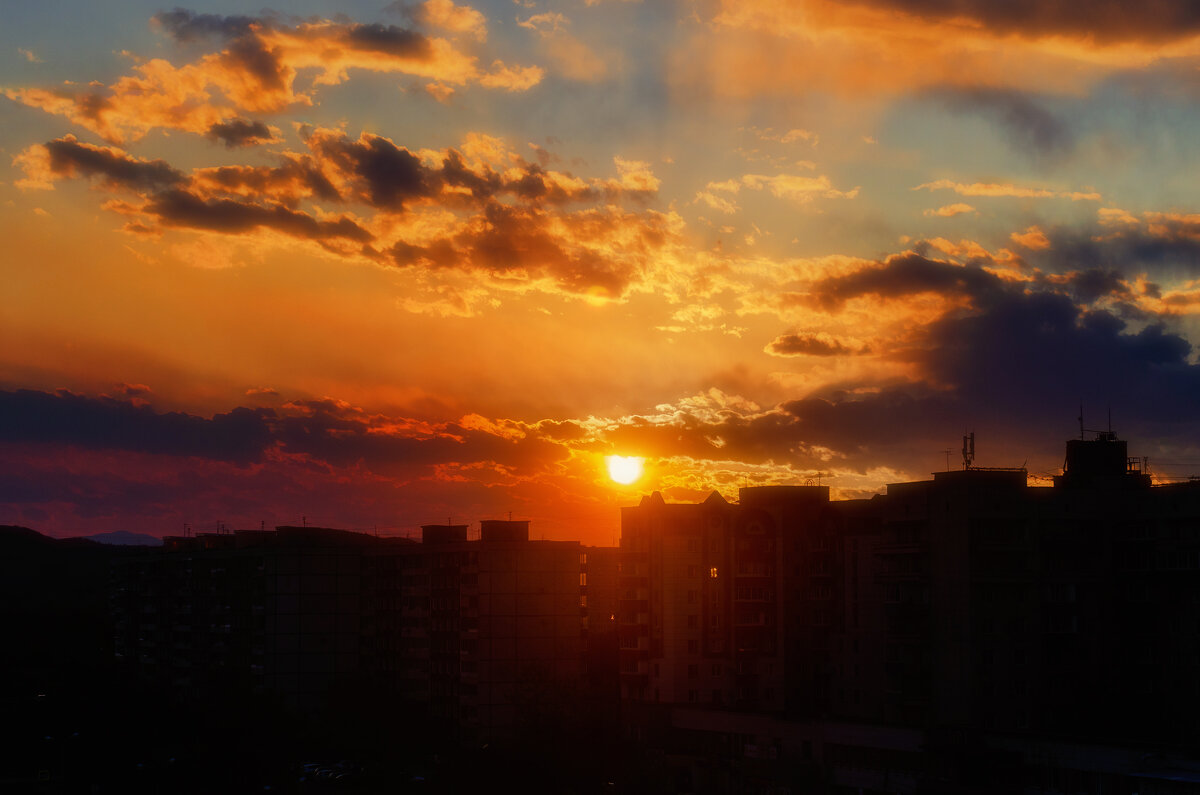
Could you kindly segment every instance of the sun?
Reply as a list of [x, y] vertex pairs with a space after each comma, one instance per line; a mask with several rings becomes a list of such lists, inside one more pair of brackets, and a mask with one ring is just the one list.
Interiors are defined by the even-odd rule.
[[609, 476], [613, 481], [625, 485], [632, 483], [643, 475], [643, 465], [644, 461], [643, 457], [611, 455], [606, 457], [606, 463]]

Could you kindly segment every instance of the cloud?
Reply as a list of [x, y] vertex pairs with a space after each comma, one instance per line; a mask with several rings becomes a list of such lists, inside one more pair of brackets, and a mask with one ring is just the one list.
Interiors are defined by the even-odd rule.
[[751, 189], [758, 190], [767, 189], [777, 197], [803, 202], [807, 202], [815, 198], [844, 198], [851, 199], [856, 197], [859, 189], [856, 187], [848, 191], [836, 190], [827, 176], [810, 177], [784, 174], [772, 176], [749, 174], [741, 178], [742, 184]]
[[914, 251], [890, 256], [880, 263], [871, 264], [845, 274], [820, 278], [813, 282], [808, 298], [815, 304], [831, 310], [839, 308], [848, 300], [866, 295], [873, 295], [885, 300], [923, 293], [972, 297], [985, 295], [1001, 286], [999, 278], [975, 264], [964, 266], [953, 262], [930, 259]]
[[1016, 243], [1028, 249], [1035, 250], [1043, 250], [1051, 248], [1052, 244], [1041, 229], [1036, 225], [1028, 228], [1022, 233], [1011, 233], [1010, 238]]
[[800, 128], [794, 128], [782, 133], [777, 132], [772, 128], [762, 129], [754, 127], [749, 129], [759, 140], [788, 144], [800, 141], [816, 146], [819, 142], [819, 136], [814, 132]]
[[[339, 130], [305, 130], [307, 153], [285, 152], [276, 155], [277, 165], [199, 168], [186, 175], [162, 161], [144, 161], [115, 148], [82, 144], [70, 136], [27, 149], [17, 160], [26, 172], [25, 187], [51, 187], [56, 179], [95, 177], [107, 191], [133, 193], [134, 199], [111, 199], [105, 207], [128, 218], [127, 232], [152, 233], [167, 229], [187, 229], [231, 235], [274, 233], [315, 244], [335, 256], [440, 273], [450, 269], [484, 276], [496, 289], [557, 291], [602, 300], [619, 298], [647, 278], [661, 252], [677, 245], [682, 221], [673, 213], [622, 209], [621, 202], [641, 204], [655, 195], [661, 183], [645, 162], [614, 158], [616, 177], [585, 179], [526, 160], [497, 140], [473, 133], [456, 149], [412, 151], [381, 136], [364, 134], [354, 139]], [[330, 212], [329, 204], [344, 208], [342, 213]], [[585, 208], [565, 210], [572, 203]]]
[[165, 226], [217, 232], [225, 234], [238, 234], [261, 229], [271, 229], [294, 237], [321, 242], [336, 239], [364, 243], [371, 241], [374, 235], [345, 216], [336, 220], [318, 220], [309, 214], [278, 205], [268, 206], [231, 199], [205, 199], [185, 190], [169, 190], [155, 195], [141, 210]]
[[279, 131], [259, 121], [251, 121], [239, 118], [234, 118], [227, 121], [216, 123], [209, 127], [206, 135], [212, 139], [223, 142], [226, 148], [236, 148], [267, 143], [277, 143], [280, 139]]
[[469, 35], [481, 42], [487, 39], [487, 26], [485, 16], [473, 7], [456, 5], [452, 0], [428, 0], [419, 6], [417, 18], [428, 25], [453, 32]]
[[[497, 59], [489, 70], [480, 69], [475, 56], [462, 51], [449, 41], [395, 25], [318, 20], [287, 23], [276, 17], [223, 16], [178, 10], [155, 16], [157, 28], [189, 48], [215, 43], [219, 48], [179, 67], [159, 57], [136, 64], [134, 73], [106, 86], [97, 84], [84, 88], [6, 88], [3, 93], [12, 99], [63, 117], [115, 144], [139, 139], [155, 128], [176, 129], [245, 143], [245, 132], [262, 133], [250, 123], [249, 131], [239, 123], [247, 114], [277, 113], [293, 107], [311, 105], [319, 87], [346, 82], [351, 70], [405, 74], [428, 79], [448, 88], [473, 84], [510, 91], [526, 91], [543, 79], [540, 67], [507, 65]], [[426, 17], [437, 20], [440, 26], [459, 25], [477, 35], [481, 31], [471, 9], [436, 0], [425, 5]]]
[[948, 189], [965, 196], [982, 197], [1047, 198], [1066, 198], [1076, 201], [1086, 200], [1091, 201], [1100, 201], [1102, 197], [1099, 193], [1092, 191], [1071, 191], [1055, 190], [1039, 186], [1024, 186], [1008, 183], [963, 183], [945, 179], [940, 179], [916, 186], [911, 190], [941, 190]]
[[17, 51], [28, 63], [43, 63], [43, 59], [36, 55], [31, 49], [25, 48], [18, 48]]
[[518, 21], [519, 26], [536, 32], [543, 36], [547, 36], [565, 30], [571, 23], [561, 12], [546, 12], [533, 15], [526, 19]]
[[781, 357], [810, 356], [842, 356], [868, 353], [867, 347], [862, 345], [848, 345], [828, 334], [821, 332], [815, 333], [791, 333], [779, 336], [763, 349], [768, 354]]
[[38, 147], [33, 147], [17, 157], [16, 161], [26, 173], [24, 184], [30, 186], [49, 187], [55, 178], [100, 177], [103, 184], [112, 189], [121, 187], [152, 191], [171, 187], [186, 181], [185, 175], [162, 160], [151, 161], [133, 157], [116, 148], [97, 146], [80, 142], [71, 134]]
[[981, 87], [937, 88], [929, 92], [929, 96], [951, 110], [962, 113], [977, 113], [998, 123], [1007, 135], [1010, 144], [1015, 151], [1038, 156], [1050, 156], [1068, 153], [1074, 147], [1074, 135], [1066, 123], [1037, 103], [1027, 94], [1016, 90]]
[[971, 205], [963, 203], [954, 203], [935, 209], [927, 209], [923, 211], [923, 215], [931, 217], [952, 217], [966, 213], [977, 213], [976, 209]]
[[1159, 0], [1147, 8], [1118, 3], [1099, 4], [1083, 13], [1077, 4], [1066, 0], [857, 0], [854, 4], [871, 6], [884, 11], [897, 11], [930, 21], [968, 20], [977, 22], [997, 36], [1015, 34], [1033, 38], [1063, 36], [1094, 41], [1101, 44], [1120, 42], [1160, 43], [1200, 36], [1200, 9], [1187, 0]]
[[543, 69], [537, 66], [510, 66], [499, 60], [495, 60], [492, 64], [491, 71], [479, 76], [479, 83], [485, 87], [501, 89], [511, 92], [521, 92], [529, 90], [540, 83], [545, 73]]
[[14, 392], [0, 392], [0, 441], [7, 443], [30, 442], [64, 444], [93, 449], [117, 449], [191, 457], [196, 456], [237, 463], [247, 463], [261, 458], [269, 440], [267, 416], [258, 410], [239, 408], [207, 419], [180, 413], [159, 414], [147, 406], [108, 398], [93, 398], [64, 391], [53, 393], [19, 390]]
[[717, 195], [711, 191], [704, 191], [697, 193], [695, 201], [702, 202], [706, 205], [715, 210], [727, 214], [733, 214], [739, 211], [740, 207], [734, 202]]
[[1016, 2], [1008, 12], [1002, 2], [893, 0], [796, 0], [784, 4], [771, 0], [720, 0], [692, 6], [699, 22], [674, 48], [669, 73], [679, 95], [742, 98], [767, 95], [784, 99], [811, 95], [813, 91], [858, 95], [903, 95], [929, 88], [948, 87], [1030, 90], [1077, 94], [1119, 70], [1146, 68], [1165, 58], [1194, 58], [1200, 54], [1200, 32], [1192, 22], [1196, 12], [1185, 9], [1186, 0], [1164, 0], [1162, 16], [1118, 3], [1109, 3], [1101, 14], [1081, 13], [1069, 3], [1053, 3], [1053, 10], [1042, 13], [1040, 2]]
[[1097, 214], [1099, 228], [1055, 227], [1044, 232], [1053, 250], [1054, 258], [1043, 265], [1053, 269], [1053, 262], [1066, 262], [1079, 269], [1097, 268], [1136, 272], [1140, 270], [1162, 277], [1184, 276], [1191, 278], [1200, 273], [1200, 215], [1174, 212], [1145, 211], [1137, 215], [1115, 208], [1101, 208]]
[[264, 20], [246, 16], [227, 16], [197, 13], [182, 9], [178, 9], [168, 12], [160, 12], [153, 17], [151, 22], [177, 41], [183, 43], [190, 43], [211, 37], [225, 39], [237, 38], [252, 33], [255, 27], [263, 24]]
[[554, 443], [541, 440], [531, 428], [508, 420], [487, 421], [469, 416], [454, 421], [429, 423], [408, 418], [371, 414], [343, 402], [327, 399], [292, 401], [276, 409], [239, 407], [207, 418], [175, 412], [159, 413], [147, 404], [59, 391], [55, 393], [22, 390], [0, 393], [0, 442], [54, 444], [97, 450], [121, 450], [187, 458], [202, 458], [245, 465], [259, 463], [278, 455], [302, 456], [337, 467], [361, 463], [377, 471], [408, 467], [426, 467], [439, 462], [489, 461], [507, 466], [548, 464], [565, 455]]
[[435, 269], [448, 267], [465, 268], [492, 275], [513, 287], [524, 286], [535, 287], [542, 280], [566, 292], [602, 299], [621, 297], [633, 284], [641, 282], [649, 272], [657, 254], [674, 235], [675, 220], [671, 216], [650, 212], [633, 214], [611, 207], [558, 215], [531, 208], [516, 208], [490, 201], [481, 214], [468, 221], [454, 235], [423, 244], [399, 241], [387, 251], [394, 264], [407, 268], [416, 265]]

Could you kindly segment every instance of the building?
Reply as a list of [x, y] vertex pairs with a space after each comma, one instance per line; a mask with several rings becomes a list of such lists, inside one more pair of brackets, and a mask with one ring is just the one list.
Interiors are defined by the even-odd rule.
[[656, 494], [623, 511], [619, 610], [620, 674], [626, 732], [666, 750], [690, 788], [711, 790], [851, 792], [1194, 791], [1171, 787], [1200, 784], [1200, 763], [1185, 750], [1200, 740], [1200, 549], [1200, 482], [1157, 486], [1114, 434], [1068, 442], [1065, 469], [1050, 488], [1029, 487], [1024, 469], [968, 468], [935, 474], [931, 480], [889, 485], [885, 494], [866, 500], [830, 501], [827, 488], [810, 486], [745, 488], [733, 504], [714, 494], [700, 504], [670, 505]]
[[[511, 739], [526, 730], [580, 717], [579, 702], [589, 694], [588, 664], [587, 554], [578, 542], [530, 541], [527, 522], [484, 520], [478, 537], [469, 541], [467, 525], [425, 526], [421, 543], [325, 528], [291, 527], [167, 539], [164, 547], [121, 561], [112, 574], [117, 651], [149, 679], [165, 685], [182, 698], [201, 697], [213, 687], [272, 695], [302, 714], [342, 709], [353, 700], [396, 699], [415, 717], [425, 718], [469, 744]], [[600, 551], [595, 586], [601, 593], [615, 593], [615, 566], [606, 578]], [[600, 621], [602, 628], [611, 623], [611, 611]]]

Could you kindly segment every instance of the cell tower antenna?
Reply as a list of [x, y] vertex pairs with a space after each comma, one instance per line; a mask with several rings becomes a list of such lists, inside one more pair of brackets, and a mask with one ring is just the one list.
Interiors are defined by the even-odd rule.
[[1080, 441], [1084, 440], [1085, 436], [1084, 424], [1083, 409], [1083, 405], [1081, 401], [1080, 403], [1078, 420], [1080, 429]]
[[962, 450], [964, 470], [969, 470], [973, 463], [975, 456], [975, 434], [972, 432], [963, 436], [963, 445]]

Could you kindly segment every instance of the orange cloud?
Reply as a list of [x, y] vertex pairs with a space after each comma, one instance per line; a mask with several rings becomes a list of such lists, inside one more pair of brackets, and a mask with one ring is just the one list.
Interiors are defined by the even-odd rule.
[[[224, 40], [224, 48], [180, 67], [158, 58], [135, 65], [133, 73], [108, 86], [92, 86], [85, 90], [26, 88], [4, 89], [7, 97], [65, 118], [115, 144], [139, 139], [155, 128], [178, 129], [230, 141], [232, 136], [243, 143], [274, 138], [261, 122], [241, 121], [251, 128], [231, 128], [245, 113], [274, 114], [293, 106], [311, 104], [318, 87], [345, 82], [351, 70], [406, 74], [434, 80], [443, 99], [453, 87], [474, 84], [510, 91], [526, 91], [543, 79], [540, 67], [513, 66], [495, 60], [489, 70], [480, 69], [476, 59], [445, 39], [394, 26], [313, 20], [289, 26], [272, 20], [216, 16], [177, 11], [156, 16], [158, 27], [183, 42], [215, 37]], [[424, 6], [423, 16], [461, 32], [480, 33], [478, 12], [445, 0], [432, 0]], [[309, 86], [297, 85], [301, 72], [317, 70]]]
[[675, 50], [670, 72], [681, 94], [702, 92], [724, 97], [791, 96], [823, 90], [860, 94], [894, 94], [937, 85], [1013, 88], [1032, 87], [1047, 91], [1078, 92], [1115, 70], [1146, 67], [1162, 58], [1200, 56], [1200, 32], [1194, 24], [1161, 29], [1146, 25], [1146, 18], [1158, 16], [1115, 3], [1096, 15], [1072, 6], [1069, 13], [1043, 14], [1044, 4], [1013, 3], [1021, 14], [1000, 14], [1000, 3], [991, 4], [989, 14], [981, 11], [988, 3], [923, 3], [917, 0], [843, 2], [835, 0], [718, 0], [691, 36]]
[[[226, 166], [179, 171], [163, 161], [139, 159], [117, 148], [88, 145], [70, 136], [28, 149], [17, 158], [26, 175], [24, 187], [52, 187], [56, 179], [89, 178], [108, 191], [131, 194], [133, 198], [109, 201], [104, 207], [129, 218], [127, 231], [150, 235], [172, 228], [236, 235], [274, 235], [310, 242], [337, 256], [399, 267], [475, 274], [497, 289], [555, 291], [597, 300], [615, 300], [646, 280], [667, 247], [677, 247], [682, 221], [673, 213], [621, 209], [621, 200], [641, 201], [654, 195], [660, 183], [646, 163], [615, 158], [617, 177], [584, 179], [527, 161], [492, 137], [469, 135], [460, 149], [410, 151], [381, 136], [365, 134], [353, 140], [339, 130], [306, 130], [307, 153], [284, 152], [274, 166]], [[471, 311], [459, 287], [447, 294], [444, 285], [433, 287], [435, 303], [454, 314]], [[202, 262], [229, 264], [229, 258], [203, 253]], [[329, 212], [321, 206], [335, 205], [357, 211]], [[585, 204], [583, 209], [565, 211], [567, 204]]]
[[1013, 232], [1010, 236], [1013, 241], [1026, 248], [1033, 250], [1043, 250], [1051, 248], [1051, 243], [1044, 233], [1037, 225], [1028, 228], [1022, 233]]
[[931, 217], [953, 217], [961, 214], [978, 212], [973, 206], [963, 203], [953, 203], [955, 204], [946, 205], [936, 209], [927, 209], [923, 211], [923, 215]]
[[855, 198], [860, 190], [856, 187], [848, 191], [835, 190], [827, 176], [809, 177], [785, 174], [770, 176], [749, 174], [742, 176], [742, 185], [755, 190], [767, 189], [777, 197], [804, 202], [810, 201], [814, 198]]
[[1047, 198], [1066, 198], [1076, 201], [1086, 200], [1091, 201], [1098, 201], [1102, 198], [1099, 193], [1092, 191], [1072, 191], [1054, 190], [1042, 187], [1023, 186], [1007, 183], [962, 183], [946, 179], [941, 179], [916, 186], [911, 190], [937, 190], [948, 189], [965, 196], [984, 197]]
[[485, 17], [477, 10], [469, 6], [458, 6], [451, 0], [428, 0], [419, 7], [418, 17], [421, 21], [429, 25], [453, 32], [467, 34], [482, 42], [487, 39], [487, 26]]

